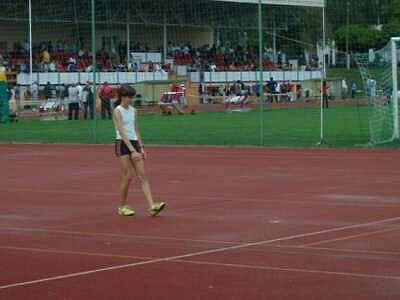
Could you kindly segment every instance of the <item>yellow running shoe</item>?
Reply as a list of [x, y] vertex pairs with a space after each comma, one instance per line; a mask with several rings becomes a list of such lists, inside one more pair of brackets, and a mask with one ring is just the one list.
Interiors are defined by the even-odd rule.
[[166, 204], [167, 203], [161, 202], [159, 203], [154, 203], [151, 208], [149, 208], [148, 212], [150, 216], [154, 217], [158, 215], [164, 208]]
[[118, 208], [118, 214], [121, 216], [133, 216], [135, 213], [129, 206], [125, 205], [126, 206], [122, 206]]

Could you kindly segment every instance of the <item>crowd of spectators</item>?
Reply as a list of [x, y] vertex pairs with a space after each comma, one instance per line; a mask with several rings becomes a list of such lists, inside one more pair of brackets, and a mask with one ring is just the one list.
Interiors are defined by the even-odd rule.
[[[68, 45], [62, 41], [58, 41], [54, 43], [51, 41], [45, 41], [35, 45], [32, 47], [33, 59], [33, 72], [88, 72], [92, 71], [92, 53], [88, 48]], [[153, 72], [168, 70], [168, 66], [150, 62], [144, 64], [134, 63], [127, 65], [126, 60], [126, 49], [122, 49], [127, 46], [121, 43], [118, 47], [119, 55], [114, 51], [107, 51], [104, 47], [96, 52], [96, 65], [97, 71], [105, 72], [124, 71], [142, 72], [146, 71]], [[8, 71], [12, 71], [24, 73], [29, 73], [30, 69], [29, 65], [30, 57], [30, 46], [28, 40], [20, 43], [15, 43], [12, 50], [7, 52], [0, 48], [0, 65], [4, 65]], [[148, 46], [137, 43], [132, 45], [131, 51], [149, 51]]]
[[[255, 47], [246, 47], [238, 46], [232, 48], [228, 42], [226, 46], [219, 46], [219, 47], [207, 45], [197, 48], [192, 47], [190, 43], [179, 46], [175, 46], [169, 43], [168, 48], [168, 55], [174, 59], [174, 63], [178, 65], [188, 65], [192, 70], [212, 71], [257, 71], [259, 68], [259, 49]], [[278, 50], [275, 55], [272, 49], [268, 48], [263, 48], [263, 62], [264, 70], [270, 71], [287, 70], [294, 69], [288, 62], [284, 53]], [[312, 69], [312, 65], [306, 67]]]
[[[196, 48], [189, 43], [176, 46], [169, 42], [167, 49], [168, 58], [176, 65], [185, 65], [189, 67], [189, 71], [256, 71], [259, 67], [259, 50], [255, 47], [244, 47], [240, 46], [232, 47], [229, 42], [224, 46], [206, 45]], [[59, 40], [55, 42], [45, 41], [33, 45], [33, 72], [87, 72], [92, 71], [92, 52], [86, 47], [78, 45], [84, 45], [83, 41], [74, 45], [69, 45], [63, 41]], [[162, 64], [152, 62], [127, 64], [126, 55], [127, 55], [126, 42], [121, 42], [111, 51], [107, 51], [105, 43], [96, 54], [96, 69], [102, 72], [125, 71], [142, 72], [146, 71], [153, 72], [171, 71], [171, 64]], [[13, 44], [13, 50], [6, 52], [0, 48], [0, 65], [5, 65], [9, 71], [24, 72], [29, 72], [29, 41], [25, 41]], [[289, 70], [293, 67], [287, 63], [286, 55], [279, 50], [274, 56], [273, 49], [265, 48], [263, 52], [263, 60], [264, 70], [272, 71], [281, 70]], [[151, 49], [147, 44], [132, 42], [130, 46], [130, 52], [148, 52], [153, 51], [162, 52], [161, 47], [157, 49]], [[307, 68], [312, 69], [312, 64]]]

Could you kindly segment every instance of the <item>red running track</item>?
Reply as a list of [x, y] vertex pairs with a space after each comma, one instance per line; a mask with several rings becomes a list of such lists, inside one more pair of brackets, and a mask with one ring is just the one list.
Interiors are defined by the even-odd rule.
[[347, 300], [400, 300], [400, 192], [398, 186], [400, 175], [400, 151], [290, 150], [278, 149], [176, 148], [150, 148], [146, 167], [156, 198], [167, 201], [167, 209], [159, 218], [146, 217], [144, 199], [136, 183], [132, 189], [131, 202], [138, 214], [133, 218], [122, 218], [117, 215], [119, 169], [110, 146], [0, 145], [0, 300], [36, 300], [190, 299]]

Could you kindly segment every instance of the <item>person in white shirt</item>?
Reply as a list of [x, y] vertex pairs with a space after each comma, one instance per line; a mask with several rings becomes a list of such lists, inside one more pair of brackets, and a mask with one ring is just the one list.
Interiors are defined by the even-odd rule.
[[84, 116], [85, 121], [88, 117], [88, 112], [91, 120], [94, 120], [95, 108], [94, 89], [91, 81], [87, 81], [86, 85], [83, 89], [81, 102], [83, 106]]
[[76, 86], [77, 91], [78, 95], [79, 102], [82, 103], [84, 101], [83, 96], [83, 88], [81, 84], [82, 83], [78, 83]]
[[68, 88], [69, 101], [68, 108], [68, 119], [71, 120], [73, 116], [75, 120], [77, 120], [79, 119], [79, 99], [77, 86], [75, 83]]
[[348, 92], [348, 86], [346, 80], [347, 79], [342, 79], [341, 90], [342, 88], [342, 98], [345, 99], [347, 98]]
[[34, 82], [33, 83], [31, 87], [31, 93], [32, 101], [36, 101], [38, 100], [39, 92], [39, 86], [37, 82], [36, 81]]
[[277, 103], [280, 103], [281, 101], [281, 83], [279, 82], [278, 81], [276, 87], [275, 92], [277, 95]]
[[154, 67], [154, 72], [158, 73], [162, 71], [161, 65], [157, 63], [156, 63]]
[[127, 200], [129, 188], [135, 173], [137, 177], [149, 206], [148, 213], [151, 216], [157, 216], [165, 206], [164, 202], [154, 203], [149, 181], [145, 173], [144, 161], [146, 158], [146, 154], [139, 130], [138, 126], [136, 109], [132, 106], [133, 99], [136, 94], [135, 89], [129, 86], [122, 85], [118, 90], [118, 98], [115, 104], [115, 108], [113, 112], [113, 119], [116, 131], [115, 151], [115, 155], [119, 158], [122, 174], [120, 189], [120, 205], [117, 210], [120, 216], [131, 216], [136, 213], [127, 205]]
[[56, 72], [56, 66], [53, 60], [49, 65], [49, 71], [52, 72]]
[[23, 44], [23, 48], [26, 54], [28, 54], [30, 50], [30, 42], [29, 44], [28, 40], [25, 40]]

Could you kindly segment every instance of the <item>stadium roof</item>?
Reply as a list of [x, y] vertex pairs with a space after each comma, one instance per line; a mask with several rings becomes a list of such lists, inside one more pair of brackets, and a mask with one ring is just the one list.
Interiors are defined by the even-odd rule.
[[[171, 26], [179, 26], [233, 28], [248, 28], [257, 29], [257, 18], [258, 12], [256, 3], [260, 0], [135, 0], [96, 0], [96, 22], [100, 24], [115, 25], [119, 24], [123, 26], [126, 22], [127, 11], [129, 11], [131, 24], [141, 24], [151, 26], [161, 26], [165, 24]], [[34, 24], [42, 23], [89, 24], [91, 19], [91, 0], [33, 0], [32, 5], [32, 17]], [[271, 26], [274, 20], [277, 26], [286, 25], [300, 26], [305, 9], [318, 10], [327, 0], [262, 0], [264, 4], [271, 6], [264, 10], [266, 26]], [[1, 5], [0, 14], [0, 22], [21, 21], [27, 21], [29, 16], [27, 2], [26, 0], [0, 0]], [[44, 28], [44, 25], [36, 25], [35, 28]], [[291, 6], [289, 10], [287, 5]]]
[[[325, 4], [326, 0], [262, 0], [263, 4], [280, 5], [303, 6], [314, 7], [323, 7], [327, 4]], [[230, 2], [245, 3], [259, 3], [259, 0], [213, 0], [216, 1]]]

